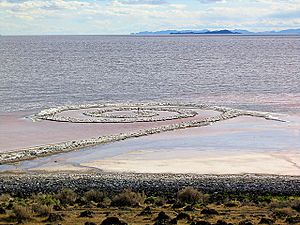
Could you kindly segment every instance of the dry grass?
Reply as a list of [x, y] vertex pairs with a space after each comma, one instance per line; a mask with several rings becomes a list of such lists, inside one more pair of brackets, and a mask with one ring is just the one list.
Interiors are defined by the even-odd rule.
[[[177, 195], [167, 196], [150, 196], [144, 201], [146, 196], [142, 193], [134, 192], [130, 190], [126, 190], [114, 196], [107, 196], [100, 192], [93, 190], [80, 195], [70, 190], [63, 190], [57, 194], [53, 195], [38, 194], [34, 196], [26, 198], [16, 197], [17, 196], [7, 198], [14, 207], [10, 208], [8, 202], [0, 204], [6, 211], [0, 215], [0, 224], [17, 224], [21, 222], [29, 225], [46, 224], [83, 225], [87, 222], [93, 222], [99, 225], [105, 219], [109, 217], [116, 217], [132, 225], [137, 225], [154, 224], [160, 215], [165, 215], [166, 224], [177, 221], [177, 224], [192, 224], [192, 222], [205, 221], [209, 224], [226, 224], [243, 224], [242, 221], [249, 221], [253, 224], [258, 224], [262, 219], [274, 221], [274, 224], [280, 225], [287, 224], [288, 221], [297, 221], [299, 214], [293, 207], [298, 207], [299, 203], [299, 197], [288, 197], [280, 198], [267, 196], [270, 201], [271, 205], [265, 205], [257, 201], [258, 197], [249, 198], [249, 196], [243, 196], [249, 203], [243, 204], [244, 200], [240, 200], [225, 193], [219, 198], [211, 195], [206, 204], [192, 204], [203, 202], [205, 195], [197, 190], [190, 188], [185, 188], [177, 193]], [[186, 207], [173, 207], [179, 201], [184, 202], [184, 205], [189, 207], [193, 210], [185, 211]], [[203, 209], [209, 209], [216, 210], [219, 214], [205, 214]], [[112, 204], [106, 204], [102, 208], [102, 204], [108, 197], [112, 197]], [[82, 217], [83, 212], [90, 212], [88, 216]], [[148, 213], [141, 213], [146, 208]], [[158, 199], [165, 199], [163, 202]], [[79, 203], [83, 200], [84, 204]]]
[[121, 193], [116, 195], [112, 200], [111, 205], [120, 207], [121, 206], [128, 206], [135, 207], [140, 205], [144, 203], [145, 197], [146, 196], [142, 193], [137, 193], [130, 190], [125, 190]]
[[[270, 215], [271, 211], [267, 208], [261, 208], [256, 206], [250, 207], [232, 207], [229, 209], [221, 205], [217, 206], [211, 203], [209, 207], [217, 210], [221, 214], [219, 215], [208, 216], [201, 214], [202, 207], [190, 212], [185, 212], [182, 210], [173, 210], [170, 205], [165, 205], [161, 207], [154, 206], [150, 206], [152, 213], [151, 215], [138, 216], [143, 209], [135, 207], [131, 208], [115, 208], [117, 207], [100, 208], [95, 207], [87, 209], [93, 212], [93, 218], [83, 218], [79, 217], [80, 213], [87, 208], [79, 207], [70, 207], [56, 213], [62, 213], [65, 215], [63, 221], [59, 222], [60, 224], [67, 225], [84, 225], [85, 222], [94, 222], [99, 225], [106, 217], [115, 216], [131, 225], [139, 225], [154, 224], [154, 220], [161, 211], [165, 212], [171, 219], [176, 218], [179, 213], [183, 212], [195, 221], [205, 220], [213, 224], [220, 220], [224, 221], [228, 223], [239, 224], [240, 221], [249, 220], [254, 224], [258, 224], [261, 218]], [[48, 217], [39, 217], [35, 214], [30, 220], [23, 220], [23, 224], [33, 225], [40, 224], [47, 224], [44, 222]], [[0, 215], [0, 224], [17, 224], [17, 222], [7, 222], [8, 215]], [[285, 218], [277, 218], [276, 224], [286, 224]], [[191, 224], [186, 220], [179, 220], [177, 224]]]
[[9, 194], [3, 194], [1, 195], [0, 196], [0, 202], [4, 203], [9, 201], [13, 199]]
[[34, 204], [33, 203], [32, 208], [35, 213], [37, 213], [38, 216], [42, 216], [43, 217], [48, 216], [52, 213], [53, 209], [53, 206], [49, 205], [38, 204]]
[[191, 187], [187, 187], [182, 190], [178, 192], [177, 197], [179, 202], [183, 203], [194, 204], [200, 201], [203, 201], [204, 197], [204, 194], [197, 190]]
[[284, 218], [294, 216], [298, 215], [297, 214], [295, 210], [294, 210], [290, 207], [284, 207], [286, 208], [281, 208], [273, 209], [273, 211], [276, 217], [280, 218]]
[[14, 212], [13, 218], [14, 218], [19, 222], [27, 221], [31, 219], [33, 216], [31, 209], [28, 207], [20, 205], [15, 205], [13, 209], [13, 214]]

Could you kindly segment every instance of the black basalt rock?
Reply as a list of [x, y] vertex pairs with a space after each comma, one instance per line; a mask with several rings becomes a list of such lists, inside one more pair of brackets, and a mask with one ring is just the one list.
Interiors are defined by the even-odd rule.
[[88, 217], [92, 218], [93, 217], [92, 214], [94, 213], [89, 210], [84, 210], [86, 211], [81, 212], [79, 216], [80, 217]]
[[50, 213], [50, 214], [47, 219], [46, 221], [49, 222], [53, 222], [62, 221], [63, 219], [63, 217], [59, 214], [54, 213]]
[[260, 219], [259, 224], [265, 224], [272, 225], [274, 222], [274, 220], [269, 218], [261, 218], [261, 221]]
[[165, 212], [161, 211], [158, 215], [156, 219], [155, 218], [155, 222], [154, 225], [165, 225], [169, 224], [170, 220], [170, 216], [168, 216]]
[[184, 212], [180, 212], [176, 217], [177, 220], [191, 220], [191, 216], [188, 214]]
[[138, 214], [139, 216], [152, 215], [152, 212], [150, 207], [148, 206], [145, 208], [144, 208], [142, 212]]
[[123, 221], [122, 221], [117, 217], [107, 217], [106, 219], [102, 221], [101, 225], [127, 225], [127, 223]]
[[219, 215], [218, 211], [214, 209], [206, 208], [202, 210], [201, 213], [201, 214], [210, 215]]
[[6, 212], [6, 210], [2, 207], [0, 207], [0, 214], [5, 214]]

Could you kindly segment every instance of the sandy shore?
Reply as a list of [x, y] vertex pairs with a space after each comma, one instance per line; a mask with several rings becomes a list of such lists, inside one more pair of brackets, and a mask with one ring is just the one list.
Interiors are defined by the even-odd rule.
[[[162, 157], [159, 153], [151, 156], [159, 159], [153, 160], [147, 160], [147, 155], [142, 153], [138, 156], [119, 157], [87, 163], [80, 164], [85, 167], [96, 168], [107, 171], [116, 172], [124, 171], [128, 172], [153, 173], [186, 173], [209, 174], [232, 174], [255, 173], [259, 173], [285, 175], [300, 175], [300, 152], [260, 153], [247, 153], [243, 152], [239, 153], [234, 152], [228, 153], [219, 153], [215, 152], [211, 153], [200, 153], [196, 151], [194, 152], [189, 152], [188, 156], [183, 151], [169, 159]], [[47, 170], [47, 168], [40, 168], [40, 170]]]
[[[291, 123], [285, 123], [265, 120], [260, 118], [242, 117], [220, 122], [207, 127], [193, 128], [173, 131], [105, 145], [88, 149], [46, 157], [20, 163], [6, 168], [6, 170], [19, 171], [43, 171], [48, 172], [71, 171], [95, 171], [100, 170], [112, 172], [167, 173], [229, 174], [255, 173], [266, 174], [295, 175], [300, 175], [300, 125], [298, 116], [288, 117]], [[2, 166], [2, 172], [6, 167]]]
[[[71, 172], [80, 171], [84, 172], [91, 171], [123, 172], [138, 173], [168, 173], [223, 174], [241, 174], [245, 173], [291, 175], [300, 175], [300, 117], [296, 115], [291, 116], [281, 115], [283, 119], [291, 122], [282, 122], [255, 117], [243, 116], [215, 123], [209, 126], [179, 130], [155, 134], [149, 136], [130, 139], [97, 147], [30, 160], [11, 165], [0, 165], [1, 172], [10, 171], [29, 172], [33, 171], [54, 172], [66, 171]], [[0, 141], [3, 152], [18, 146], [26, 147], [43, 143], [54, 143], [60, 140], [69, 140], [111, 134], [148, 128], [180, 122], [193, 120], [215, 115], [219, 112], [208, 110], [199, 110], [196, 117], [170, 121], [139, 123], [82, 124], [47, 121], [33, 122], [24, 118], [25, 113], [9, 114], [0, 116], [2, 122], [0, 132]]]

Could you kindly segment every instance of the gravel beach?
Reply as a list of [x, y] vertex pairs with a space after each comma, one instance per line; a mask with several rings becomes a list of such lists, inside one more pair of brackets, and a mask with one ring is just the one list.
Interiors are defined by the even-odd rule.
[[21, 195], [29, 195], [33, 193], [42, 192], [46, 193], [55, 192], [64, 188], [70, 188], [79, 192], [83, 192], [92, 189], [98, 189], [112, 193], [119, 192], [126, 188], [129, 188], [136, 191], [143, 191], [148, 195], [157, 193], [174, 194], [180, 189], [187, 186], [191, 186], [210, 193], [215, 192], [243, 193], [264, 194], [268, 193], [273, 194], [300, 195], [300, 177], [296, 176], [260, 175], [253, 174], [233, 175], [207, 175], [185, 174], [150, 174], [128, 173], [108, 173], [100, 172], [98, 173], [62, 173], [58, 174], [44, 173], [20, 174], [0, 174], [0, 193], [13, 193]]

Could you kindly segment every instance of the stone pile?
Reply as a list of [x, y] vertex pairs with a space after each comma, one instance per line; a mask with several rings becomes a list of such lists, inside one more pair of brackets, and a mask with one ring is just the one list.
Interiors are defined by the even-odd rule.
[[[178, 106], [167, 103], [153, 104], [155, 103], [144, 103], [142, 104], [101, 104], [70, 106], [59, 107], [41, 111], [32, 118], [37, 119], [56, 121], [62, 122], [81, 123], [123, 123], [146, 122], [151, 122], [162, 121], [185, 118], [197, 116], [197, 112], [190, 109], [186, 109], [180, 108]], [[93, 111], [86, 111], [81, 114], [87, 117], [82, 118], [78, 118], [69, 116], [60, 115], [60, 113], [70, 111], [81, 110], [84, 109], [97, 109]], [[107, 113], [119, 112], [121, 111], [131, 111], [136, 113], [133, 115], [119, 115], [109, 114]], [[172, 114], [168, 116], [160, 116], [160, 112], [168, 112]]]
[[262, 194], [264, 193], [282, 195], [299, 195], [300, 191], [299, 187], [300, 183], [300, 178], [296, 176], [264, 175], [247, 174], [239, 175], [208, 175], [186, 174], [166, 174], [112, 173], [106, 173], [102, 172], [98, 173], [76, 174], [72, 173], [48, 174], [44, 173], [36, 174], [0, 174], [0, 193], [8, 193], [19, 194], [23, 196], [31, 195], [33, 193], [51, 193], [59, 191], [64, 188], [70, 188], [79, 193], [82, 193], [88, 190], [95, 189], [106, 191], [109, 193], [118, 193], [122, 191], [127, 187], [135, 191], [144, 191], [146, 195], [150, 196], [157, 193], [166, 194], [175, 193], [182, 188], [190, 186], [206, 192], [214, 193], [215, 192], [221, 192], [241, 194], [242, 193]]

